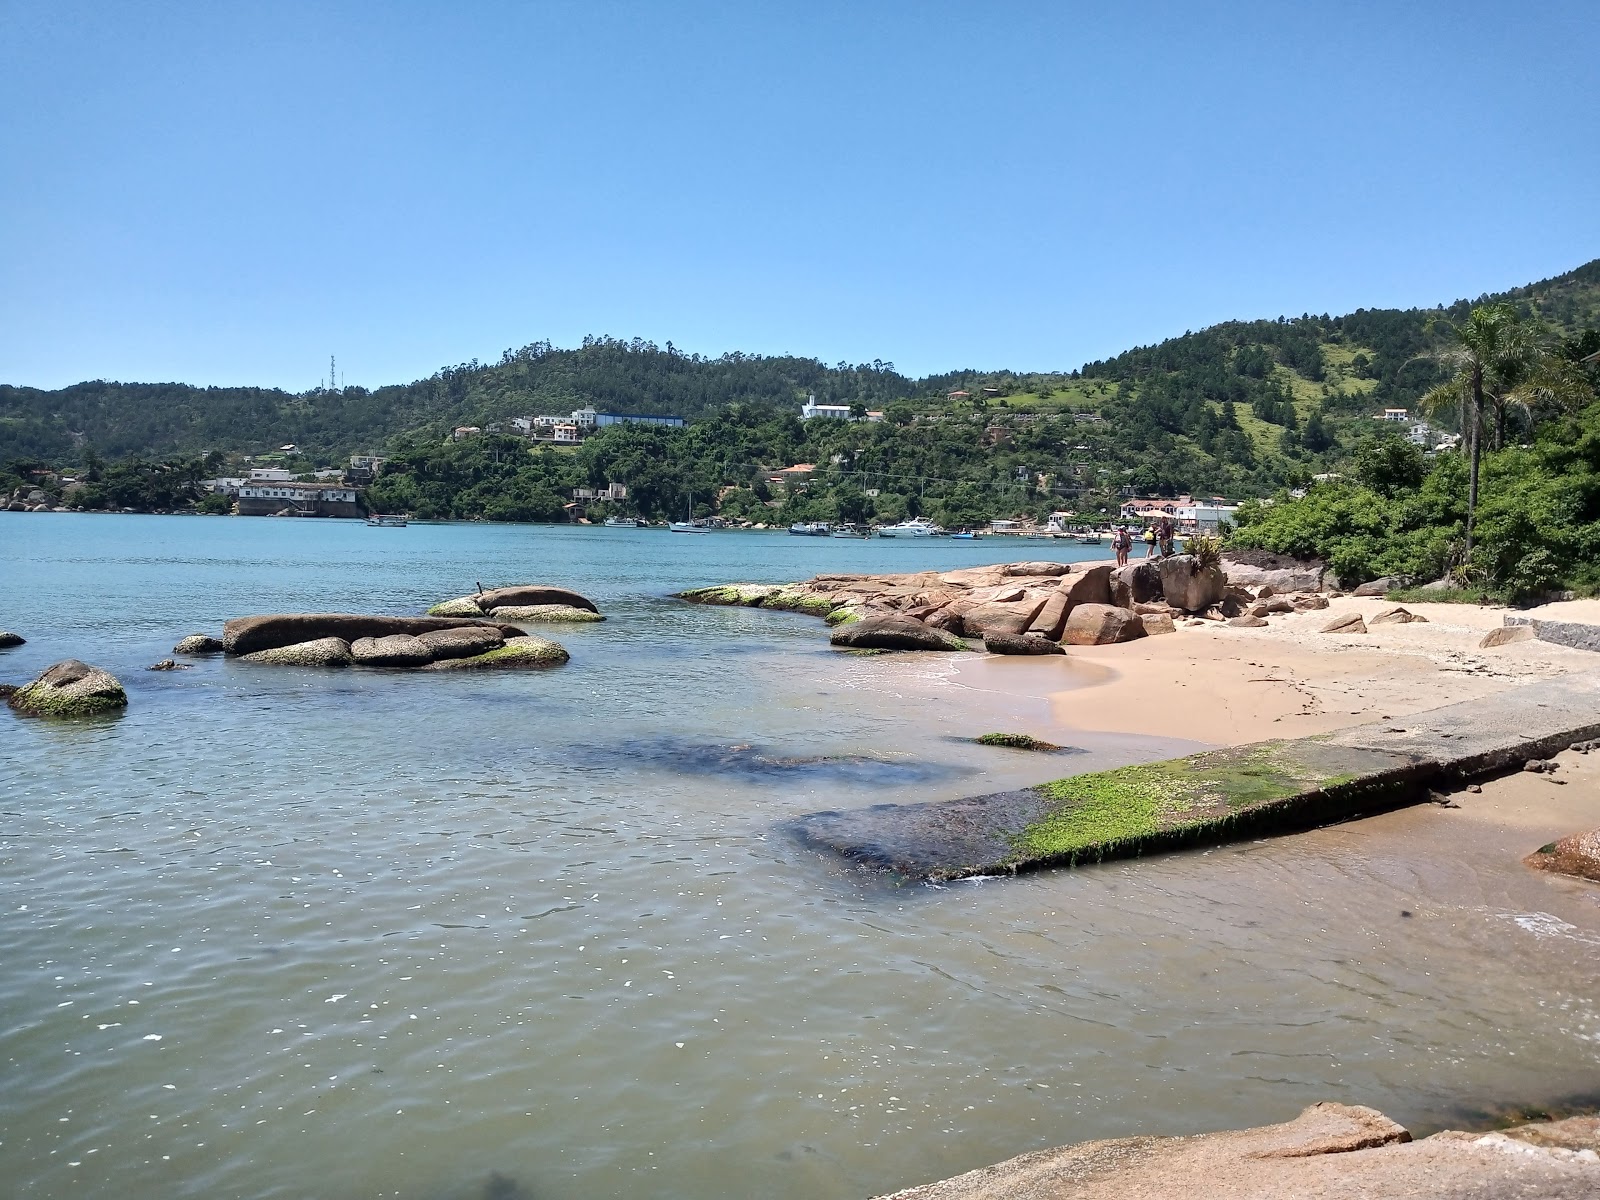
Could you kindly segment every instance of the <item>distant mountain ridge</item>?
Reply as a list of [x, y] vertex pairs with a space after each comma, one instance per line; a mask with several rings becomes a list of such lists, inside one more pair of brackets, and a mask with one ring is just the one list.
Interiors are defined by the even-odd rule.
[[1375, 405], [1412, 403], [1438, 376], [1428, 356], [1444, 344], [1450, 323], [1484, 300], [1506, 299], [1536, 314], [1570, 337], [1600, 326], [1599, 258], [1565, 274], [1491, 296], [1428, 309], [1363, 309], [1347, 315], [1222, 323], [1067, 372], [955, 371], [913, 380], [883, 362], [828, 365], [806, 357], [727, 354], [713, 359], [635, 339], [591, 338], [569, 350], [538, 341], [487, 365], [473, 360], [408, 384], [294, 394], [275, 389], [92, 381], [52, 390], [0, 384], [0, 460], [69, 461], [87, 449], [104, 456], [192, 454], [210, 450], [256, 453], [292, 442], [319, 460], [381, 449], [402, 435], [441, 436], [454, 425], [481, 425], [529, 413], [564, 412], [586, 405], [619, 412], [668, 412], [694, 419], [734, 404], [790, 406], [812, 393], [821, 401], [881, 408], [900, 401], [924, 411], [946, 407], [948, 392], [969, 391], [1013, 411], [1073, 411], [1097, 414], [1163, 455], [1206, 455], [1252, 471], [1261, 455], [1275, 453], [1283, 431], [1304, 438], [1309, 421], [1360, 415]]

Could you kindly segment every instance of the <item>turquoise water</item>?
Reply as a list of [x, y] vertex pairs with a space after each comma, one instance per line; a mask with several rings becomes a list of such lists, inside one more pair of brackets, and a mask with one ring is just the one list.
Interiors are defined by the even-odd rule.
[[[1170, 742], [1059, 730], [1026, 694], [1075, 685], [1070, 661], [838, 656], [819, 622], [793, 615], [684, 606], [667, 594], [700, 583], [801, 578], [822, 571], [939, 569], [1094, 549], [1025, 542], [849, 542], [759, 534], [433, 525], [386, 531], [346, 522], [0, 514], [0, 624], [30, 639], [0, 658], [0, 678], [17, 683], [67, 655], [108, 667], [129, 686], [124, 717], [66, 725], [0, 716], [0, 1064], [0, 1179], [15, 1197], [324, 1197], [865, 1196], [1065, 1140], [1279, 1120], [1318, 1098], [1356, 1099], [1424, 1123], [1484, 1095], [1542, 1098], [1591, 1083], [1597, 1067], [1594, 964], [1519, 915], [1548, 915], [1587, 936], [1581, 899], [1545, 901], [1521, 879], [1415, 860], [1415, 839], [1355, 832], [1406, 828], [1407, 814], [1299, 838], [1097, 869], [939, 888], [883, 889], [799, 850], [778, 831], [783, 819], [821, 808], [956, 796], [1183, 748]], [[183, 672], [145, 673], [182, 636], [249, 612], [336, 610], [411, 613], [476, 586], [539, 581], [571, 586], [597, 600], [607, 623], [551, 631], [573, 654], [560, 671], [465, 677], [276, 669], [208, 659]], [[1085, 749], [1063, 761], [957, 742], [993, 728], [1028, 728]]]

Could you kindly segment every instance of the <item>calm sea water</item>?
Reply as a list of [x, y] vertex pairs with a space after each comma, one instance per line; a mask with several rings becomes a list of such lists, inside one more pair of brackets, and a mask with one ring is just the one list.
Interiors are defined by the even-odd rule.
[[[522, 527], [420, 526], [390, 531], [345, 522], [0, 514], [0, 624], [31, 639], [0, 657], [0, 678], [19, 683], [62, 656], [107, 666], [128, 684], [132, 706], [120, 719], [62, 725], [0, 716], [0, 1191], [19, 1198], [482, 1197], [861, 1197], [1063, 1141], [1281, 1120], [1318, 1098], [1366, 1102], [1426, 1127], [1485, 1100], [1539, 1100], [1593, 1089], [1600, 1076], [1600, 910], [1589, 893], [1524, 874], [1510, 855], [1427, 852], [1432, 810], [1207, 853], [942, 888], [874, 886], [793, 846], [776, 827], [819, 808], [948, 797], [1183, 749], [1169, 742], [1052, 730], [1045, 708], [1015, 693], [1074, 685], [1071, 663], [832, 654], [820, 623], [796, 615], [685, 607], [667, 593], [702, 583], [803, 578], [819, 571], [945, 568], [1076, 549], [1017, 542], [849, 542], [762, 535]], [[249, 612], [332, 610], [413, 613], [481, 583], [559, 582], [592, 596], [611, 620], [552, 633], [574, 656], [556, 672], [464, 677], [274, 669], [208, 659], [181, 673], [144, 673], [181, 636]], [[1050, 760], [955, 741], [995, 727], [1052, 733], [1087, 753]]]

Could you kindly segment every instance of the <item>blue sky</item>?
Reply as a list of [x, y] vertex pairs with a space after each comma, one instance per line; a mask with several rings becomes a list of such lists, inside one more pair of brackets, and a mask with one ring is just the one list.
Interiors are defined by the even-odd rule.
[[686, 351], [796, 353], [833, 361], [889, 360], [914, 375], [966, 366], [1062, 369], [1228, 318], [1430, 304], [1545, 278], [1600, 255], [1600, 6], [1593, 3], [824, 3], [353, 3], [0, 0], [0, 381], [50, 387], [90, 378], [312, 387], [334, 353], [349, 384], [404, 381], [539, 339], [574, 345], [588, 332], [672, 342]]

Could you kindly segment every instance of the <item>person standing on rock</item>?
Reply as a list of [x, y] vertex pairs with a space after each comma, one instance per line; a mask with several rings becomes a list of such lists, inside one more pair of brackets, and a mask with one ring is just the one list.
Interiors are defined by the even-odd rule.
[[1117, 526], [1113, 536], [1113, 547], [1115, 552], [1117, 565], [1120, 567], [1127, 566], [1131, 549], [1131, 534], [1126, 526]]
[[1146, 526], [1143, 537], [1147, 548], [1146, 558], [1155, 557], [1157, 546], [1157, 535], [1154, 525]]
[[1173, 544], [1175, 533], [1173, 524], [1170, 517], [1163, 516], [1157, 523], [1157, 538], [1159, 542], [1161, 557], [1170, 557], [1173, 553]]

